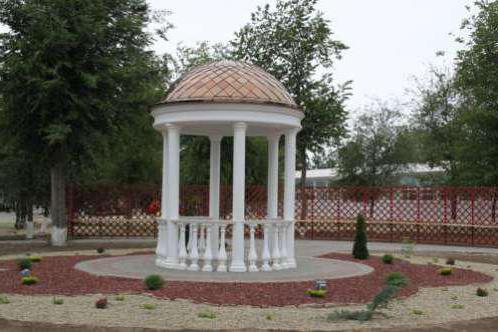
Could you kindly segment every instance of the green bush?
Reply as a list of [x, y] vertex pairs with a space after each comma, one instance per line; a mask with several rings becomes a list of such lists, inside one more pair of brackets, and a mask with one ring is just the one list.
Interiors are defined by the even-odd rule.
[[116, 295], [115, 298], [116, 301], [123, 301], [125, 300], [125, 296], [120, 294], [118, 295]]
[[144, 283], [148, 290], [156, 290], [160, 289], [164, 286], [165, 282], [163, 278], [161, 276], [157, 275], [150, 275], [145, 278]]
[[108, 301], [107, 298], [99, 298], [95, 303], [95, 307], [98, 309], [106, 309], [108, 305]]
[[417, 315], [423, 315], [423, 311], [418, 309], [413, 309], [412, 312], [412, 314]]
[[367, 244], [366, 223], [363, 215], [359, 214], [356, 221], [356, 233], [354, 241], [353, 250], [352, 254], [354, 258], [362, 260], [367, 259], [369, 255]]
[[32, 276], [26, 276], [28, 277], [24, 277], [21, 279], [21, 283], [24, 285], [33, 285], [38, 283], [39, 281], [40, 280], [36, 277]]
[[407, 285], [408, 284], [408, 280], [406, 276], [399, 272], [393, 272], [388, 274], [385, 281], [387, 285], [398, 287], [403, 287]]
[[454, 304], [449, 307], [452, 309], [464, 309], [464, 305], [460, 304]]
[[10, 301], [7, 296], [3, 295], [0, 295], [0, 304], [9, 304], [10, 302]]
[[31, 256], [31, 255], [26, 258], [32, 262], [32, 263], [36, 263], [41, 262], [42, 258], [41, 256]]
[[323, 289], [318, 290], [312, 289], [308, 289], [307, 291], [306, 289], [306, 294], [312, 297], [316, 297], [321, 298], [325, 297], [327, 291]]
[[97, 253], [101, 254], [105, 252], [105, 248], [100, 247], [96, 249]]
[[476, 291], [476, 295], [480, 297], [487, 297], [488, 295], [488, 291], [485, 289], [479, 287]]
[[394, 256], [390, 254], [386, 254], [382, 256], [382, 261], [386, 264], [392, 264], [394, 260]]
[[386, 306], [389, 302], [395, 295], [399, 289], [401, 287], [391, 285], [387, 285], [375, 296], [371, 303], [367, 305], [367, 310], [374, 311], [378, 309], [378, 308], [382, 308]]
[[271, 321], [275, 319], [275, 317], [274, 313], [268, 313], [265, 315], [265, 319], [268, 320], [270, 320]]
[[64, 300], [59, 298], [54, 297], [52, 302], [53, 302], [54, 305], [62, 305], [64, 302]]
[[205, 310], [200, 312], [199, 311], [198, 317], [201, 318], [214, 319], [216, 318], [216, 314], [213, 312], [209, 310]]
[[31, 270], [32, 266], [32, 261], [27, 258], [25, 258], [18, 261], [18, 266], [20, 270], [22, 270], [26, 269]]
[[142, 309], [149, 310], [154, 310], [158, 307], [157, 306], [156, 304], [144, 304], [140, 307], [142, 307]]
[[453, 273], [453, 269], [451, 268], [442, 268], [438, 270], [438, 273], [443, 276], [448, 276], [452, 274]]

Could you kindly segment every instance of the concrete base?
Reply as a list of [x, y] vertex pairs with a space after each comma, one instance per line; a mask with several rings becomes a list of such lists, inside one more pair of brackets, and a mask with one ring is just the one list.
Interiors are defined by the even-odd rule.
[[51, 235], [51, 244], [54, 246], [65, 246], [67, 243], [67, 229], [65, 228], [61, 228], [54, 226], [53, 225]]

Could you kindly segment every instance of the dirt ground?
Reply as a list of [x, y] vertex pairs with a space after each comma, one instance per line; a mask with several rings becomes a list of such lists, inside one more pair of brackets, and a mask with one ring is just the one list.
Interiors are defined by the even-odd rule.
[[[104, 240], [87, 243], [70, 243], [67, 247], [55, 248], [40, 241], [28, 243], [19, 241], [0, 242], [0, 255], [4, 255], [34, 252], [44, 252], [65, 251], [84, 250], [95, 249], [99, 247], [103, 247], [111, 249], [117, 249], [154, 248], [154, 243], [151, 241], [137, 242], [108, 242]], [[102, 331], [119, 332], [154, 332], [159, 330], [147, 328], [100, 328], [88, 325], [87, 326], [56, 325], [48, 323], [30, 323], [0, 319], [0, 331], [11, 332], [25, 332], [29, 331], [46, 332], [52, 331], [61, 332], [98, 332]], [[452, 323], [443, 325], [436, 325], [417, 327], [406, 326], [402, 328], [388, 329], [364, 329], [358, 331], [387, 332], [401, 331], [406, 332], [428, 332], [443, 331], [474, 332], [493, 332], [498, 331], [498, 317]], [[486, 254], [468, 254], [452, 252], [424, 252], [414, 254], [415, 256], [436, 257], [442, 260], [451, 257], [457, 260], [498, 265], [498, 255]], [[256, 329], [252, 330], [243, 330], [245, 331], [257, 331]]]

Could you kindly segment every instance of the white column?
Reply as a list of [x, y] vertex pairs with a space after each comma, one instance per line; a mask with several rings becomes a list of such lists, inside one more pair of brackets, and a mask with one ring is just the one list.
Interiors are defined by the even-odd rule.
[[[212, 220], [219, 220], [220, 214], [220, 162], [221, 142], [222, 136], [218, 135], [213, 135], [209, 137], [210, 139], [210, 175], [209, 208], [209, 215]], [[212, 226], [211, 239], [212, 248], [219, 248], [219, 226], [215, 224]], [[216, 260], [218, 252], [215, 249], [212, 257]]]
[[278, 217], [278, 175], [279, 153], [279, 144], [280, 134], [268, 136], [268, 174], [267, 197], [267, 210], [268, 218], [274, 219]]
[[234, 124], [234, 139], [233, 162], [233, 206], [232, 210], [233, 218], [232, 243], [232, 258], [230, 268], [229, 268], [231, 272], [244, 272], [247, 270], [244, 260], [244, 232], [245, 204], [245, 145], [247, 124], [240, 122]]
[[284, 196], [284, 220], [288, 221], [291, 223], [287, 228], [287, 268], [296, 268], [294, 241], [294, 234], [295, 236], [294, 228], [295, 206], [295, 180], [296, 148], [296, 136], [299, 130], [297, 127], [286, 131], [285, 136], [285, 173]]
[[168, 185], [167, 206], [168, 214], [167, 231], [168, 243], [167, 258], [165, 262], [165, 267], [170, 268], [180, 268], [178, 261], [178, 227], [172, 220], [178, 220], [179, 216], [179, 183], [180, 171], [179, 167], [180, 157], [180, 128], [174, 125], [167, 125], [168, 133], [168, 167], [167, 171], [168, 177]]
[[165, 219], [167, 219], [167, 201], [168, 179], [167, 173], [168, 155], [168, 145], [167, 132], [162, 130], [163, 142], [163, 158], [162, 177], [161, 200], [161, 220], [158, 221], [158, 231], [157, 242], [156, 255], [158, 256], [156, 260], [156, 264], [161, 265], [163, 260], [167, 258], [167, 225]]

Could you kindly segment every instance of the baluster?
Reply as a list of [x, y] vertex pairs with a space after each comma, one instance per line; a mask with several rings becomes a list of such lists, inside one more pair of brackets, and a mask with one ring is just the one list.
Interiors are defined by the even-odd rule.
[[287, 263], [287, 226], [288, 225], [284, 224], [280, 226], [280, 243], [281, 247], [280, 254], [280, 264], [282, 269], [284, 269], [288, 268]]
[[281, 267], [279, 263], [280, 258], [279, 245], [279, 230], [278, 226], [275, 222], [273, 225], [273, 237], [272, 266], [273, 270], [281, 270]]
[[211, 238], [211, 233], [212, 229], [211, 225], [207, 225], [206, 228], [206, 247], [203, 255], [204, 263], [202, 271], [209, 272], [213, 270], [211, 263], [212, 259]]
[[199, 252], [203, 254], [206, 247], [205, 232], [205, 225], [201, 225], [200, 228], [199, 245]]
[[166, 226], [166, 222], [163, 220], [158, 220], [158, 242], [156, 250], [156, 255], [157, 255], [159, 259], [165, 259], [167, 256], [167, 239]]
[[248, 257], [249, 263], [249, 269], [248, 267], [249, 272], [257, 272], [258, 270], [257, 266], [256, 265], [257, 257], [258, 259], [257, 254], [255, 246], [255, 227], [254, 223], [249, 225], [250, 229], [250, 245]]
[[218, 257], [218, 261], [217, 272], [227, 272], [227, 255], [225, 245], [225, 235], [226, 227], [227, 226], [223, 225], [220, 228], [220, 239]]
[[262, 271], [271, 271], [271, 267], [269, 264], [270, 257], [269, 242], [270, 228], [266, 221], [264, 227], [264, 231], [263, 238], [264, 236], [262, 258], [263, 260]]
[[190, 252], [192, 248], [193, 229], [192, 225], [194, 224], [189, 224], [189, 236], [187, 246], [187, 250]]
[[182, 269], [186, 269], [187, 265], [186, 262], [187, 256], [187, 252], [185, 242], [185, 236], [186, 232], [185, 228], [185, 224], [181, 223], [180, 227], [179, 248], [179, 263]]
[[191, 261], [191, 263], [189, 267], [188, 266], [188, 270], [193, 271], [198, 271], [199, 269], [198, 261], [199, 257], [198, 250], [198, 227], [197, 223], [192, 223], [190, 227], [191, 227], [192, 231], [192, 235], [191, 248], [189, 257]]

